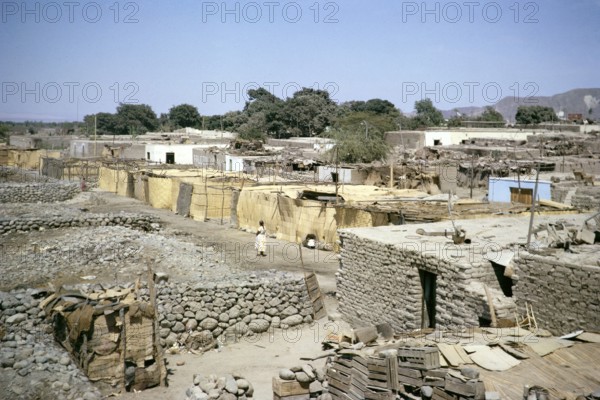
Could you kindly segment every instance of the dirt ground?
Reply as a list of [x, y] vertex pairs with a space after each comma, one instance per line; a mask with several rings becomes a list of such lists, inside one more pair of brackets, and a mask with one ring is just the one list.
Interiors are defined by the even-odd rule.
[[[329, 332], [340, 331], [340, 322], [332, 322], [327, 317], [308, 326], [290, 328], [286, 330], [277, 329], [251, 337], [241, 338], [237, 343], [226, 343], [221, 347], [201, 355], [195, 355], [183, 350], [178, 354], [167, 354], [169, 377], [169, 386], [149, 389], [139, 393], [126, 393], [119, 396], [124, 399], [184, 399], [186, 389], [192, 385], [194, 373], [211, 374], [221, 374], [230, 373], [242, 376], [251, 382], [255, 389], [254, 399], [268, 399], [272, 397], [271, 381], [281, 368], [288, 368], [308, 362], [316, 367], [323, 367], [325, 358], [314, 361], [301, 361], [300, 357], [314, 357], [322, 354], [321, 342]], [[179, 237], [183, 240], [203, 246], [211, 246], [227, 262], [251, 271], [269, 270], [273, 269], [298, 273], [314, 271], [318, 278], [322, 291], [326, 296], [326, 306], [331, 319], [336, 317], [337, 302], [335, 298], [335, 276], [339, 263], [336, 253], [307, 249], [302, 249], [304, 269], [300, 260], [297, 245], [269, 238], [268, 257], [256, 257], [253, 246], [254, 234], [230, 227], [217, 221], [201, 222], [179, 216], [169, 210], [155, 209], [137, 200], [97, 190], [83, 194], [69, 202], [71, 206], [76, 205], [98, 213], [138, 212], [156, 215], [160, 218], [161, 233], [168, 237]]]

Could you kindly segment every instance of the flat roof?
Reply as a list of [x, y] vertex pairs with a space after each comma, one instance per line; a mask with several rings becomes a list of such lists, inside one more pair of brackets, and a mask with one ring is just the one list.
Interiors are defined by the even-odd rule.
[[[455, 245], [452, 240], [453, 226], [451, 221], [431, 223], [361, 228], [340, 229], [339, 232], [348, 232], [361, 238], [406, 249], [457, 262], [466, 262], [471, 263], [488, 262], [500, 256], [499, 252], [504, 254], [504, 249], [514, 249], [521, 245], [526, 245], [530, 216], [505, 217], [459, 220], [455, 221], [456, 226], [466, 231], [466, 238], [471, 240], [470, 244]], [[572, 246], [576, 253], [569, 253], [560, 248], [549, 257], [555, 257], [561, 261], [581, 265], [598, 266], [597, 262], [600, 249], [600, 244]], [[578, 228], [593, 214], [562, 214], [553, 216], [541, 215], [536, 215], [534, 221], [534, 229], [541, 224], [561, 222]], [[418, 234], [417, 229], [422, 229], [427, 232], [448, 232], [448, 237], [440, 236], [427, 236]], [[532, 242], [536, 242], [533, 235]]]

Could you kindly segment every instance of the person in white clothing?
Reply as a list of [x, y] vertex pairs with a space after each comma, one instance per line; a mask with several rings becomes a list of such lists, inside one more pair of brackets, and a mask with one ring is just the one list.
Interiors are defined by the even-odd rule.
[[256, 234], [255, 247], [257, 251], [257, 255], [266, 256], [266, 231], [263, 220], [259, 221], [259, 227]]

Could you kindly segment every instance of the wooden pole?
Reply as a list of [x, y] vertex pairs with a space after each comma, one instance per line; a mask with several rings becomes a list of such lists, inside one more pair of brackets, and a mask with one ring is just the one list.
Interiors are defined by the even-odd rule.
[[489, 310], [489, 311], [491, 318], [491, 326], [493, 327], [497, 327], [497, 321], [494, 308], [493, 301], [491, 294], [487, 285], [484, 285], [484, 287], [487, 299]]
[[167, 371], [165, 363], [163, 350], [160, 344], [158, 316], [158, 312], [156, 298], [156, 289], [154, 283], [154, 274], [150, 265], [147, 266], [148, 275], [147, 280], [148, 284], [150, 305], [154, 311], [153, 319], [154, 331], [153, 335], [156, 354], [156, 361], [159, 365], [160, 377], [160, 386], [166, 386]]
[[472, 200], [473, 196], [473, 190], [474, 172], [474, 154], [471, 159], [471, 167], [470, 186], [470, 197]]
[[223, 225], [224, 213], [224, 200], [225, 194], [224, 196], [225, 190], [225, 179], [223, 175], [222, 180], [222, 192], [221, 211], [221, 225]]
[[120, 362], [122, 366], [123, 370], [122, 377], [122, 382], [123, 392], [127, 391], [126, 390], [126, 374], [125, 376], [126, 368], [125, 362], [126, 356], [126, 327], [125, 308], [121, 308], [119, 311], [119, 315], [121, 322], [121, 347]]
[[389, 188], [392, 189], [393, 189], [394, 185], [394, 175], [393, 164], [393, 160], [391, 160], [390, 163], [390, 175]]
[[536, 174], [536, 178], [533, 195], [532, 199], [531, 212], [529, 226], [526, 246], [529, 248], [530, 244], [532, 231], [533, 227], [535, 210], [536, 201], [538, 189], [539, 176], [540, 170], [541, 165], [538, 163]]
[[336, 176], [335, 189], [336, 203], [337, 205], [339, 201], [338, 197], [339, 183], [339, 148], [337, 143], [336, 145]]
[[205, 202], [204, 219], [205, 223], [208, 219], [208, 194], [207, 181], [208, 177], [206, 176], [205, 175], [204, 184]]

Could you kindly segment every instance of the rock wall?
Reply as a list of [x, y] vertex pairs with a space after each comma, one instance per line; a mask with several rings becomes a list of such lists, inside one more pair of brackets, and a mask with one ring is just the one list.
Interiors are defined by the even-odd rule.
[[312, 322], [312, 308], [303, 278], [281, 278], [268, 280], [252, 280], [245, 282], [210, 284], [203, 283], [195, 284], [166, 283], [157, 287], [157, 291], [161, 344], [169, 348], [177, 343], [194, 349], [212, 347], [215, 339], [220, 338], [221, 343], [236, 341], [247, 335], [261, 334], [272, 328], [286, 329], [300, 324]]
[[[256, 336], [274, 328], [285, 329], [312, 321], [311, 308], [303, 278], [281, 275], [268, 279], [251, 279], [246, 282], [231, 281], [227, 284], [200, 284], [163, 283], [157, 284], [157, 305], [159, 313], [160, 341], [163, 346], [168, 347], [178, 344], [198, 351], [201, 347], [210, 348], [247, 338], [254, 341]], [[24, 382], [42, 374], [37, 380], [48, 383], [37, 387], [30, 382], [20, 388], [7, 384], [1, 386], [20, 391], [8, 393], [9, 398], [38, 398], [44, 400], [81, 397], [91, 400], [101, 398], [99, 391], [91, 385], [89, 381], [72, 360], [69, 354], [54, 341], [51, 322], [47, 320], [44, 311], [39, 308], [40, 301], [45, 297], [45, 293], [36, 289], [18, 289], [7, 292], [0, 292], [0, 384], [4, 377], [17, 378], [24, 377]], [[249, 386], [240, 386], [245, 383], [238, 380], [236, 389], [242, 389], [241, 395], [247, 394]], [[144, 299], [148, 300], [148, 289], [143, 287], [140, 292]], [[90, 284], [77, 286], [85, 291], [90, 288]], [[105, 285], [108, 290], [115, 286]]]
[[575, 207], [579, 209], [592, 210], [598, 210], [600, 206], [600, 186], [596, 186], [592, 187], [582, 187], [578, 189], [576, 193], [571, 200], [571, 204]]
[[575, 265], [557, 261], [549, 257], [542, 257], [526, 253], [515, 260], [516, 271], [519, 278], [513, 290], [520, 308], [524, 309], [526, 301], [533, 305], [536, 320], [540, 326], [556, 335], [562, 335], [580, 329], [592, 331], [600, 331], [600, 267]]
[[127, 214], [123, 213], [119, 214], [90, 214], [75, 216], [61, 216], [39, 217], [20, 217], [16, 216], [6, 217], [0, 217], [0, 234], [9, 233], [24, 232], [34, 230], [40, 230], [56, 228], [94, 226], [123, 226], [136, 229], [151, 230], [153, 225], [159, 221], [157, 217], [149, 215]]
[[39, 183], [35, 184], [4, 184], [0, 185], [0, 203], [39, 203], [37, 202], [47, 203], [64, 201], [74, 198], [80, 191], [80, 186], [76, 183]]
[[435, 315], [436, 327], [450, 329], [454, 327], [479, 326], [481, 319], [490, 320], [483, 283], [487, 283], [494, 295], [494, 304], [500, 318], [509, 318], [514, 308], [514, 302], [503, 295], [490, 262], [470, 262], [466, 260], [452, 261], [453, 247], [441, 248], [431, 244], [431, 251], [420, 251], [409, 244], [405, 246], [385, 244], [359, 237], [347, 231], [339, 231], [343, 244], [340, 269], [336, 275], [340, 311], [348, 322], [356, 326], [385, 323], [389, 323], [398, 332], [421, 328], [422, 296], [420, 270], [429, 272], [436, 275]]
[[37, 399], [44, 400], [84, 398], [88, 400], [101, 399], [101, 394], [89, 381], [72, 360], [68, 353], [54, 341], [50, 324], [44, 320], [45, 314], [38, 306], [41, 298], [39, 291], [32, 289], [22, 289], [9, 292], [0, 292], [0, 386], [8, 391], [2, 394], [2, 398]]

